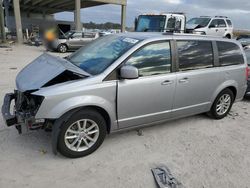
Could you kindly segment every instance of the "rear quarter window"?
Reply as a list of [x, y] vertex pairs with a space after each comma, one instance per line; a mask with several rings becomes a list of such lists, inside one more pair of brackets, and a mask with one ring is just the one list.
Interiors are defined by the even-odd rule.
[[182, 71], [201, 69], [213, 67], [213, 60], [214, 62], [213, 53], [212, 42], [210, 41], [195, 41], [197, 40], [190, 41], [186, 40], [188, 41], [177, 41], [178, 52], [179, 60], [179, 70]]
[[217, 42], [219, 58], [220, 65], [223, 66], [227, 66], [240, 64], [244, 64], [244, 58], [242, 52], [240, 48], [237, 44], [230, 42], [223, 42], [219, 41], [221, 42]]

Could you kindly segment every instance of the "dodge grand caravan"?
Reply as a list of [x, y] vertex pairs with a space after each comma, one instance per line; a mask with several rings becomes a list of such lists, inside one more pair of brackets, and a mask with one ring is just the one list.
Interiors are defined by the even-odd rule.
[[[59, 151], [62, 155], [73, 158], [85, 156], [95, 151], [102, 143], [106, 135], [115, 132], [135, 128], [202, 113], [207, 113], [212, 117], [216, 119], [224, 118], [230, 110], [234, 102], [242, 99], [246, 91], [247, 83], [247, 68], [246, 57], [242, 48], [237, 41], [225, 39], [191, 35], [172, 35], [156, 33], [129, 33], [125, 34], [111, 35], [99, 39], [82, 48], [68, 57], [63, 59], [46, 54], [41, 55], [18, 74], [16, 80], [16, 90], [12, 93], [6, 94], [2, 109], [2, 113], [7, 125], [16, 127], [20, 133], [26, 131], [40, 128], [52, 130], [52, 141], [53, 153]], [[14, 112], [10, 109], [11, 103], [15, 103]]]

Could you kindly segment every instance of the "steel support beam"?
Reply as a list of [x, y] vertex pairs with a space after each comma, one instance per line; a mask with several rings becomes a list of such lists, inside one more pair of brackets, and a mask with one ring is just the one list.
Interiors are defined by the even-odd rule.
[[126, 5], [122, 5], [121, 8], [121, 32], [125, 32], [126, 26]]
[[76, 30], [81, 31], [79, 30], [83, 30], [82, 29], [81, 18], [80, 20], [81, 16], [80, 12], [81, 6], [81, 0], [75, 0], [75, 18], [74, 16]]
[[14, 11], [16, 26], [17, 41], [19, 44], [23, 43], [23, 37], [22, 26], [21, 19], [20, 8], [20, 4], [19, 0], [13, 0], [14, 10]]

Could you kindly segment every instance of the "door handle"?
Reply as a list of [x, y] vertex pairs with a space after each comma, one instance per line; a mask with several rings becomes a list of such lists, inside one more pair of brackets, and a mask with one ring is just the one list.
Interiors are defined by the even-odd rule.
[[180, 79], [179, 82], [180, 83], [188, 83], [188, 78], [182, 78], [184, 79]]
[[218, 29], [214, 30], [217, 32], [218, 32]]
[[163, 82], [162, 81], [161, 85], [170, 85], [174, 83], [174, 82], [170, 80], [167, 80]]

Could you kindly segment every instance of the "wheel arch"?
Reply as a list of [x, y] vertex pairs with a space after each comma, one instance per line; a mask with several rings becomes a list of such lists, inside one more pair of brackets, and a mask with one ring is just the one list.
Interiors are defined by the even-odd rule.
[[110, 123], [110, 119], [109, 115], [106, 110], [98, 106], [88, 105], [90, 106], [86, 106], [78, 107], [74, 109], [72, 109], [64, 113], [60, 118], [56, 119], [53, 125], [52, 130], [52, 150], [55, 155], [57, 154], [58, 150], [58, 137], [60, 132], [61, 126], [64, 123], [74, 114], [82, 110], [86, 109], [90, 110], [91, 109], [95, 110], [101, 114], [104, 118], [107, 123], [107, 127], [106, 127], [108, 135], [110, 132], [111, 125]]
[[99, 106], [93, 105], [88, 105], [86, 106], [78, 107], [78, 111], [87, 109], [94, 110], [101, 114], [105, 120], [106, 122], [107, 127], [106, 127], [108, 135], [109, 133], [110, 135], [111, 125], [111, 121], [109, 113], [103, 108]]
[[233, 93], [234, 95], [234, 99], [238, 98], [237, 97], [238, 86], [237, 82], [232, 80], [229, 80], [225, 82], [218, 87], [214, 93], [211, 99], [211, 104], [210, 108], [211, 108], [216, 98], [222, 91], [226, 89], [230, 89]]
[[232, 39], [232, 34], [228, 33], [226, 33], [225, 36], [226, 38], [231, 39]]

